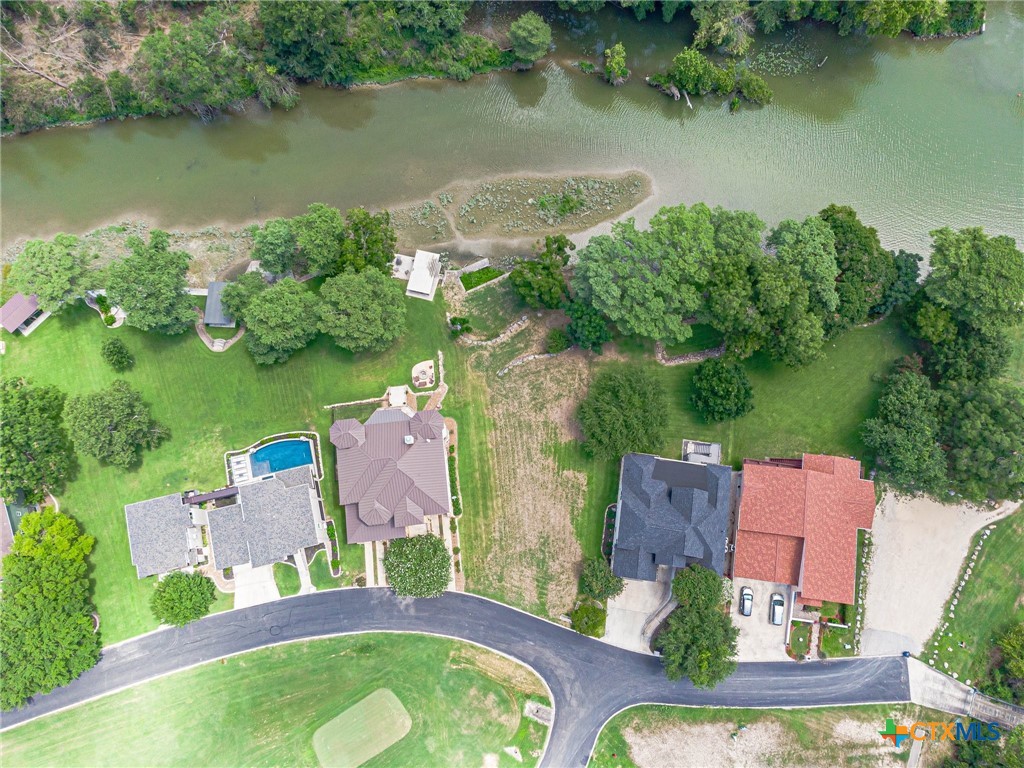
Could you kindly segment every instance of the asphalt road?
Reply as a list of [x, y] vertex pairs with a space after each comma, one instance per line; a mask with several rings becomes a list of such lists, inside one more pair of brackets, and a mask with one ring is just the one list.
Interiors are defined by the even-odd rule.
[[37, 698], [21, 710], [3, 713], [0, 724], [4, 728], [169, 673], [228, 655], [283, 642], [366, 631], [402, 631], [430, 633], [470, 641], [504, 653], [531, 666], [549, 684], [556, 707], [544, 766], [584, 766], [604, 721], [623, 708], [639, 703], [658, 703], [744, 707], [780, 707], [838, 705], [910, 701], [910, 690], [906, 662], [900, 657], [807, 663], [741, 663], [737, 672], [712, 691], [696, 689], [688, 681], [668, 682], [657, 658], [618, 649], [504, 605], [467, 594], [450, 592], [437, 599], [399, 599], [387, 588], [363, 588], [320, 592], [211, 616], [186, 627], [155, 632], [107, 649], [97, 666], [66, 687]]

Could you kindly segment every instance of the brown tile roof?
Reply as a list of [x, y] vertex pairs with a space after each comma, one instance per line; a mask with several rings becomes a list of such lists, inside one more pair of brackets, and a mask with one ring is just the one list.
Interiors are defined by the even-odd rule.
[[348, 542], [355, 543], [404, 537], [406, 527], [423, 523], [424, 516], [450, 514], [451, 502], [448, 484], [447, 456], [443, 435], [444, 424], [441, 415], [434, 410], [413, 414], [398, 407], [376, 410], [363, 425], [352, 419], [335, 422], [331, 429], [331, 439], [337, 449], [337, 470], [340, 504], [345, 508]]
[[38, 303], [36, 295], [25, 296], [21, 293], [15, 293], [0, 309], [0, 325], [9, 332], [13, 333], [30, 317], [38, 310]]
[[873, 482], [860, 478], [860, 462], [840, 457], [804, 454], [801, 470], [787, 464], [766, 462], [745, 462], [734, 564], [734, 576], [791, 584], [800, 588], [799, 599], [806, 604], [818, 604], [823, 601], [853, 604], [855, 587], [857, 528], [871, 528], [875, 502]]

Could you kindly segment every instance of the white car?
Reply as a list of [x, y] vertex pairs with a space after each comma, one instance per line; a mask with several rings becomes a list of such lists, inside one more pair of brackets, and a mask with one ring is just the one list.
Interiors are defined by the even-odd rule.
[[783, 625], [785, 601], [781, 594], [777, 593], [773, 593], [770, 602], [770, 609], [769, 616], [771, 624], [776, 625]]
[[739, 600], [739, 611], [742, 616], [749, 617], [752, 612], [752, 607], [753, 597], [752, 590], [748, 587], [743, 587], [741, 590]]

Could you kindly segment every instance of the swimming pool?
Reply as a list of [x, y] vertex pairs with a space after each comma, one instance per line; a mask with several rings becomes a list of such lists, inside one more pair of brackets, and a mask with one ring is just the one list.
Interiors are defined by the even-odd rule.
[[250, 466], [254, 477], [313, 463], [312, 449], [310, 441], [303, 439], [291, 439], [278, 441], [259, 448], [250, 455]]

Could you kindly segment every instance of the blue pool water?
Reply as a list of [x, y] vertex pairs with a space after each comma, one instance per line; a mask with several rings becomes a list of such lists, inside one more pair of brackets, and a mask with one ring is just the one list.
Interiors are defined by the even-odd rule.
[[278, 441], [262, 447], [255, 451], [250, 457], [251, 470], [254, 477], [313, 463], [310, 441], [299, 439]]

